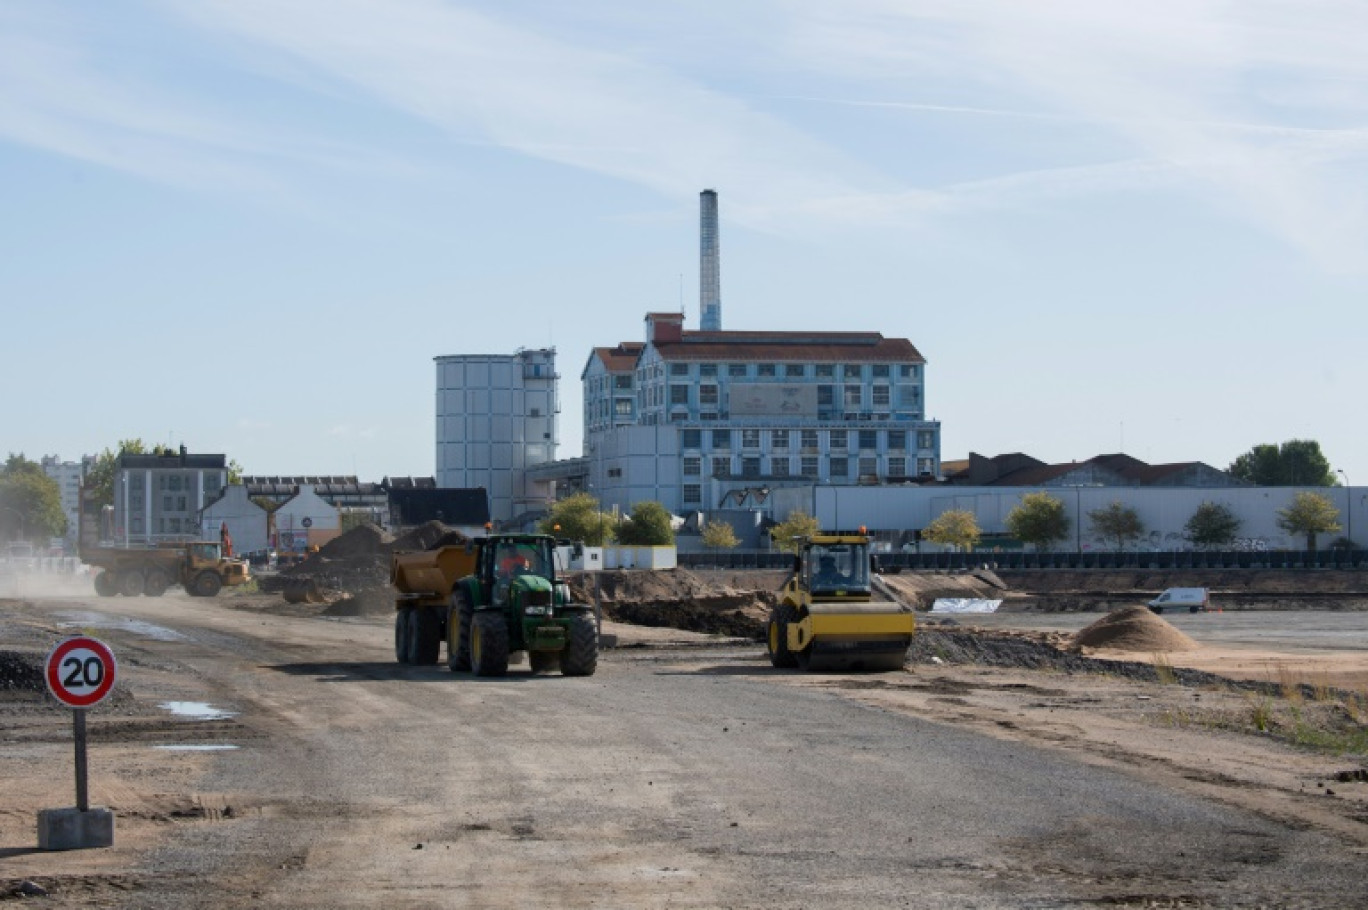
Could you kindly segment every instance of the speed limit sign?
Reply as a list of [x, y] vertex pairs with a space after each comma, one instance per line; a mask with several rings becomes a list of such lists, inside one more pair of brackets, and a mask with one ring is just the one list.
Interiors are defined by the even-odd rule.
[[87, 708], [97, 703], [107, 696], [112, 689], [116, 678], [116, 661], [109, 647], [94, 638], [81, 636], [67, 639], [57, 645], [46, 659], [45, 674], [48, 688], [57, 699], [72, 708]]

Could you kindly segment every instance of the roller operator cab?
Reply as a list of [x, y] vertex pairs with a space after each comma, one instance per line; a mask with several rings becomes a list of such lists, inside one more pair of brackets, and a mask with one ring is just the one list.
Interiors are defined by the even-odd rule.
[[[598, 629], [592, 606], [573, 601], [568, 585], [556, 575], [555, 538], [542, 535], [494, 535], [454, 547], [396, 558], [392, 581], [401, 593], [396, 602], [396, 653], [400, 663], [427, 664], [438, 663], [441, 642], [447, 644], [447, 665], [454, 672], [471, 671], [480, 676], [501, 676], [525, 654], [533, 673], [559, 669], [565, 676], [587, 676], [595, 673], [598, 654]], [[442, 602], [445, 610], [432, 610], [428, 601]], [[458, 569], [470, 573], [457, 576]]]
[[781, 590], [767, 627], [767, 652], [774, 667], [814, 670], [889, 670], [902, 668], [916, 627], [912, 612], [896, 601], [874, 599], [872, 583], [873, 562], [867, 535], [819, 535], [800, 540], [792, 575]]

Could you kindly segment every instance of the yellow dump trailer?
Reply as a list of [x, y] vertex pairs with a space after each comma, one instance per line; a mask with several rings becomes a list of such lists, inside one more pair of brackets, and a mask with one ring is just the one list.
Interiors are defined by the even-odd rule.
[[446, 636], [449, 607], [453, 589], [459, 579], [475, 574], [479, 552], [478, 546], [471, 542], [422, 551], [394, 553], [392, 557], [390, 581], [396, 592], [395, 642], [396, 658], [400, 663], [425, 665], [437, 663], [441, 643]]
[[782, 589], [768, 624], [767, 652], [774, 667], [814, 670], [895, 670], [903, 667], [915, 630], [915, 618], [911, 610], [898, 602], [874, 600], [872, 592], [869, 541], [864, 534], [818, 535], [801, 541], [793, 574]]

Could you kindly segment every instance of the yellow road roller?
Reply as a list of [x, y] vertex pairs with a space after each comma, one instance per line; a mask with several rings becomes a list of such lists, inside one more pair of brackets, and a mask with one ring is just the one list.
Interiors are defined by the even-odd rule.
[[915, 629], [915, 615], [901, 603], [874, 599], [871, 581], [872, 563], [868, 536], [861, 534], [835, 534], [807, 537], [799, 541], [793, 573], [782, 589], [768, 622], [767, 649], [771, 663], [778, 668], [801, 668], [807, 670], [894, 670], [903, 668]]

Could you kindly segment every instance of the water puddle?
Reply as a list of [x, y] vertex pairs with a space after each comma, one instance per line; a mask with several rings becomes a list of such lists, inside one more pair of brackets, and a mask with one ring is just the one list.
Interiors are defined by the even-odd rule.
[[196, 752], [227, 751], [236, 750], [240, 747], [236, 745], [224, 744], [210, 744], [194, 745], [186, 744], [182, 745], [175, 744], [171, 745], [158, 745], [153, 748], [165, 751], [189, 751]]
[[202, 702], [177, 701], [161, 702], [158, 707], [171, 712], [174, 716], [196, 720], [217, 720], [229, 718], [236, 716], [237, 712], [224, 710]]
[[58, 624], [64, 628], [99, 629], [109, 629], [129, 632], [152, 640], [169, 642], [190, 640], [188, 636], [174, 630], [143, 621], [125, 617], [115, 617], [93, 612], [64, 612], [57, 615], [64, 620]]

